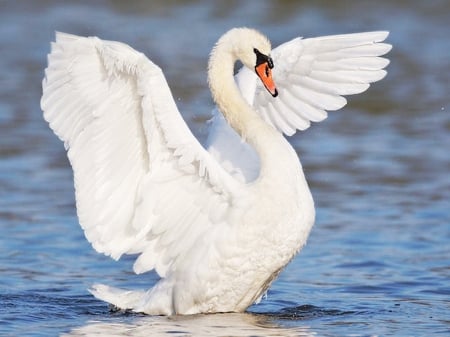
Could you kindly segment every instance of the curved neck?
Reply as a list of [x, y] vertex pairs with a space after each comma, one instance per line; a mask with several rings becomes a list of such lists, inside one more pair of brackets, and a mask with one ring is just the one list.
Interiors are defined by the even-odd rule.
[[267, 175], [268, 171], [273, 172], [278, 175], [287, 169], [291, 169], [287, 163], [293, 161], [297, 170], [298, 168], [298, 157], [293, 149], [281, 133], [277, 131], [263, 120], [244, 99], [239, 90], [234, 80], [233, 70], [237, 57], [234, 52], [232, 44], [228, 43], [222, 43], [220, 39], [211, 54], [209, 63], [208, 80], [213, 99], [229, 124], [243, 139], [253, 146], [260, 158], [261, 168], [261, 174]]
[[213, 99], [229, 124], [242, 138], [250, 143], [259, 152], [260, 143], [258, 140], [258, 135], [263, 133], [272, 134], [279, 134], [274, 129], [265, 122], [261, 118], [245, 100], [239, 90], [235, 82], [233, 74], [234, 66], [237, 58], [232, 49], [232, 47], [225, 43], [221, 44], [219, 39], [219, 42], [213, 50], [210, 57], [208, 69], [208, 80]]

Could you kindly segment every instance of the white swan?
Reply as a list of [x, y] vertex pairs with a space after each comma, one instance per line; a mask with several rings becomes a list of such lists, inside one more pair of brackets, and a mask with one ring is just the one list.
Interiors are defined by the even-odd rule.
[[[64, 142], [74, 173], [78, 217], [87, 238], [97, 251], [118, 259], [124, 254], [138, 254], [133, 271], [140, 273], [155, 269], [162, 279], [149, 291], [127, 291], [99, 285], [91, 289], [94, 295], [121, 308], [152, 314], [186, 314], [243, 311], [263, 294], [282, 269], [304, 245], [314, 221], [315, 214], [313, 201], [297, 155], [283, 135], [307, 128], [311, 121], [324, 120], [327, 110], [336, 110], [345, 105], [344, 95], [362, 92], [373, 82], [384, 77], [387, 60], [379, 57], [390, 50], [390, 45], [379, 43], [387, 37], [386, 31], [292, 40], [271, 51], [270, 42], [256, 30], [237, 28], [229, 31], [219, 39], [211, 54], [209, 65], [209, 82], [213, 98], [228, 123], [218, 116], [214, 118], [208, 151], [195, 139], [178, 111], [161, 69], [140, 53], [121, 43], [58, 33], [48, 60], [41, 104], [46, 119], [54, 131]], [[234, 81], [233, 68], [236, 60], [241, 60], [244, 66]]]

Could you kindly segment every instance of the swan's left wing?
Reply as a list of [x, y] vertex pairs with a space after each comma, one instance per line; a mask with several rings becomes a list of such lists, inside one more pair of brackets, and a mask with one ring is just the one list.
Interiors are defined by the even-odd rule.
[[327, 111], [337, 110], [343, 107], [347, 102], [343, 96], [360, 93], [368, 89], [370, 84], [383, 78], [386, 74], [385, 68], [389, 62], [386, 58], [379, 57], [385, 54], [391, 49], [391, 45], [382, 42], [388, 37], [388, 32], [381, 31], [327, 36], [307, 39], [297, 38], [283, 44], [272, 50], [272, 57], [275, 65], [272, 71], [273, 77], [279, 93], [278, 97], [273, 98], [256, 78], [254, 72], [244, 67], [236, 76], [236, 80], [242, 92], [246, 98], [268, 123], [287, 135], [292, 135], [298, 130], [303, 130], [309, 127], [311, 122], [319, 122], [327, 117]]
[[204, 149], [194, 137], [180, 115], [161, 69], [142, 54], [121, 43], [58, 33], [49, 56], [49, 64], [43, 84], [43, 96], [41, 102], [45, 117], [56, 134], [64, 141], [74, 173], [78, 217], [87, 238], [96, 250], [117, 259], [124, 254], [140, 254], [133, 268], [138, 273], [154, 269], [163, 277], [177, 267], [177, 262], [191, 254], [208, 248], [199, 242], [214, 242], [212, 235], [226, 229], [228, 212], [235, 193], [240, 191], [235, 182]]

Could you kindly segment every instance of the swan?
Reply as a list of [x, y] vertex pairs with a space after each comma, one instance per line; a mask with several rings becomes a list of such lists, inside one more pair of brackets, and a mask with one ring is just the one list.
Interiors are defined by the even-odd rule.
[[[360, 93], [385, 76], [388, 60], [382, 57], [392, 46], [383, 42], [389, 33], [380, 31], [291, 40], [272, 50], [269, 40], [255, 29], [235, 28], [225, 33], [212, 48], [208, 65], [208, 80], [213, 99], [217, 106], [210, 125], [211, 131], [205, 147], [195, 138], [181, 117], [161, 69], [144, 55], [123, 43], [59, 33], [52, 44], [44, 79], [41, 107], [51, 128], [64, 143], [74, 174], [77, 214], [86, 237], [95, 250], [118, 260], [124, 253], [137, 255], [133, 268], [137, 274], [155, 270], [161, 279], [149, 290], [127, 290], [98, 284], [89, 289], [94, 296], [119, 308], [155, 315], [165, 315], [228, 312], [242, 312], [259, 300], [279, 273], [305, 244], [315, 219], [314, 203], [297, 154], [284, 135], [290, 135], [326, 118], [328, 110], [338, 110], [346, 104], [345, 95]], [[239, 59], [243, 68], [234, 76], [233, 69]]]

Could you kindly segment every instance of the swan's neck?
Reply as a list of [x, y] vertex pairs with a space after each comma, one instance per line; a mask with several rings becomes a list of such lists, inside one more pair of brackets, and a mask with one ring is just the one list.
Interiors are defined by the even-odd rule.
[[[278, 171], [273, 173], [278, 175], [283, 173], [278, 170], [287, 168], [288, 162], [294, 164], [297, 171], [298, 169], [298, 158], [295, 152], [283, 136], [261, 118], [245, 100], [241, 94], [234, 80], [233, 71], [234, 65], [237, 59], [232, 49], [232, 45], [219, 42], [210, 55], [208, 78], [212, 96], [218, 107], [231, 127], [240, 135], [242, 139], [252, 145], [258, 154], [260, 159], [261, 169], [260, 174], [264, 174], [264, 171]], [[273, 167], [284, 162], [285, 167]]]
[[228, 122], [239, 134], [243, 138], [248, 140], [253, 122], [257, 125], [262, 121], [244, 99], [235, 83], [233, 75], [233, 70], [236, 59], [232, 53], [218, 44], [211, 54], [209, 66], [208, 79], [213, 99]]
[[234, 65], [236, 61], [236, 57], [231, 49], [232, 47], [225, 44], [217, 44], [211, 55], [209, 65], [208, 79], [213, 99], [229, 124], [243, 139], [253, 145], [258, 153], [261, 146], [260, 142], [262, 134], [272, 134], [277, 133], [274, 129], [264, 122], [242, 96], [234, 80], [233, 71]]

